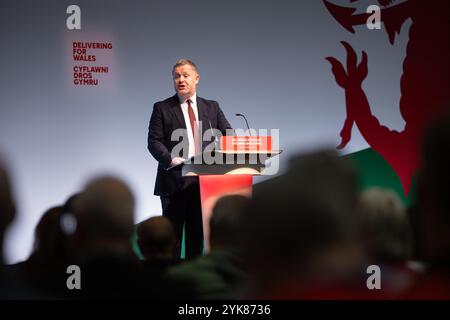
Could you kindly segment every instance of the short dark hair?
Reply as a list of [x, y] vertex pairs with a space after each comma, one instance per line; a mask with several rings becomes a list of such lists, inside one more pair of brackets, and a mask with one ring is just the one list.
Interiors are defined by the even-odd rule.
[[177, 67], [185, 65], [189, 65], [199, 74], [198, 69], [195, 63], [192, 61], [188, 59], [179, 59], [174, 65], [172, 71], [173, 72]]
[[216, 245], [231, 247], [239, 247], [238, 241], [240, 240], [240, 231], [239, 229], [241, 225], [242, 217], [249, 206], [251, 201], [249, 198], [242, 195], [231, 195], [220, 198], [215, 204], [210, 221], [210, 241]]
[[163, 216], [156, 216], [145, 220], [138, 224], [137, 228], [138, 244], [141, 251], [146, 258], [153, 255], [164, 252], [166, 250], [175, 246], [176, 240], [176, 236], [175, 231], [171, 222], [169, 219]]

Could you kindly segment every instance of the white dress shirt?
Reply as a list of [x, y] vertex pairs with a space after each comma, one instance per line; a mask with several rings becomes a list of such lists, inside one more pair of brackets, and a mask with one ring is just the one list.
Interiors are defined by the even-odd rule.
[[[185, 99], [180, 105], [182, 110], [187, 130], [188, 140], [189, 145], [188, 158], [192, 158], [195, 154], [195, 150], [194, 139], [190, 122], [190, 119], [188, 111], [188, 105], [187, 100], [189, 99]], [[194, 112], [196, 118], [197, 124], [198, 125], [199, 121], [197, 103], [197, 97], [195, 93], [193, 96], [189, 98], [192, 102], [191, 105]], [[202, 138], [200, 135], [200, 140], [201, 142]]]

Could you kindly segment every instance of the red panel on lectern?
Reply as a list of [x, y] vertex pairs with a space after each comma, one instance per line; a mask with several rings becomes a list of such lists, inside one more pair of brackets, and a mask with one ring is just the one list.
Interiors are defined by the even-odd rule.
[[220, 140], [220, 144], [221, 150], [228, 151], [272, 151], [272, 136], [222, 136]]
[[251, 188], [252, 184], [252, 175], [200, 175], [201, 185], [201, 197], [206, 199], [207, 198], [225, 194], [231, 192], [242, 189]]

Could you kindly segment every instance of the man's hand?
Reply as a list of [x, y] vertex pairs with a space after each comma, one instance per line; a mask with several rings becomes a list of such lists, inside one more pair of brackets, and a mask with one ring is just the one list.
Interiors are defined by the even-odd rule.
[[186, 159], [179, 157], [174, 157], [173, 159], [172, 157], [171, 166], [174, 166], [179, 165], [185, 162], [186, 160]]

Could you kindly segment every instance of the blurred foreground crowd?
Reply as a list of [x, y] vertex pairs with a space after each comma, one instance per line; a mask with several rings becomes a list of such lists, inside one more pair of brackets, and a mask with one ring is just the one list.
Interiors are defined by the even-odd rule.
[[[431, 127], [424, 138], [420, 170], [417, 175], [416, 201], [407, 209], [394, 191], [378, 188], [360, 190], [356, 172], [349, 160], [340, 157], [333, 151], [327, 150], [301, 155], [292, 159], [289, 168], [284, 174], [255, 186], [252, 199], [237, 195], [222, 197], [215, 205], [210, 223], [210, 252], [187, 262], [174, 255], [176, 240], [171, 222], [162, 216], [152, 217], [134, 226], [134, 196], [124, 181], [111, 176], [102, 176], [92, 179], [83, 190], [73, 195], [63, 204], [49, 209], [44, 213], [35, 230], [35, 243], [33, 251], [27, 260], [13, 265], [5, 265], [0, 250], [0, 299], [107, 299], [111, 298], [180, 299], [450, 299], [450, 293], [450, 177], [450, 117], [444, 117]], [[6, 166], [0, 163], [0, 249], [6, 230], [15, 217], [15, 204]], [[66, 268], [71, 265], [79, 266], [81, 288], [69, 290], [70, 275]], [[137, 243], [144, 259], [139, 259], [133, 250], [131, 238], [137, 232]], [[368, 272], [368, 266], [378, 266], [378, 270]]]

